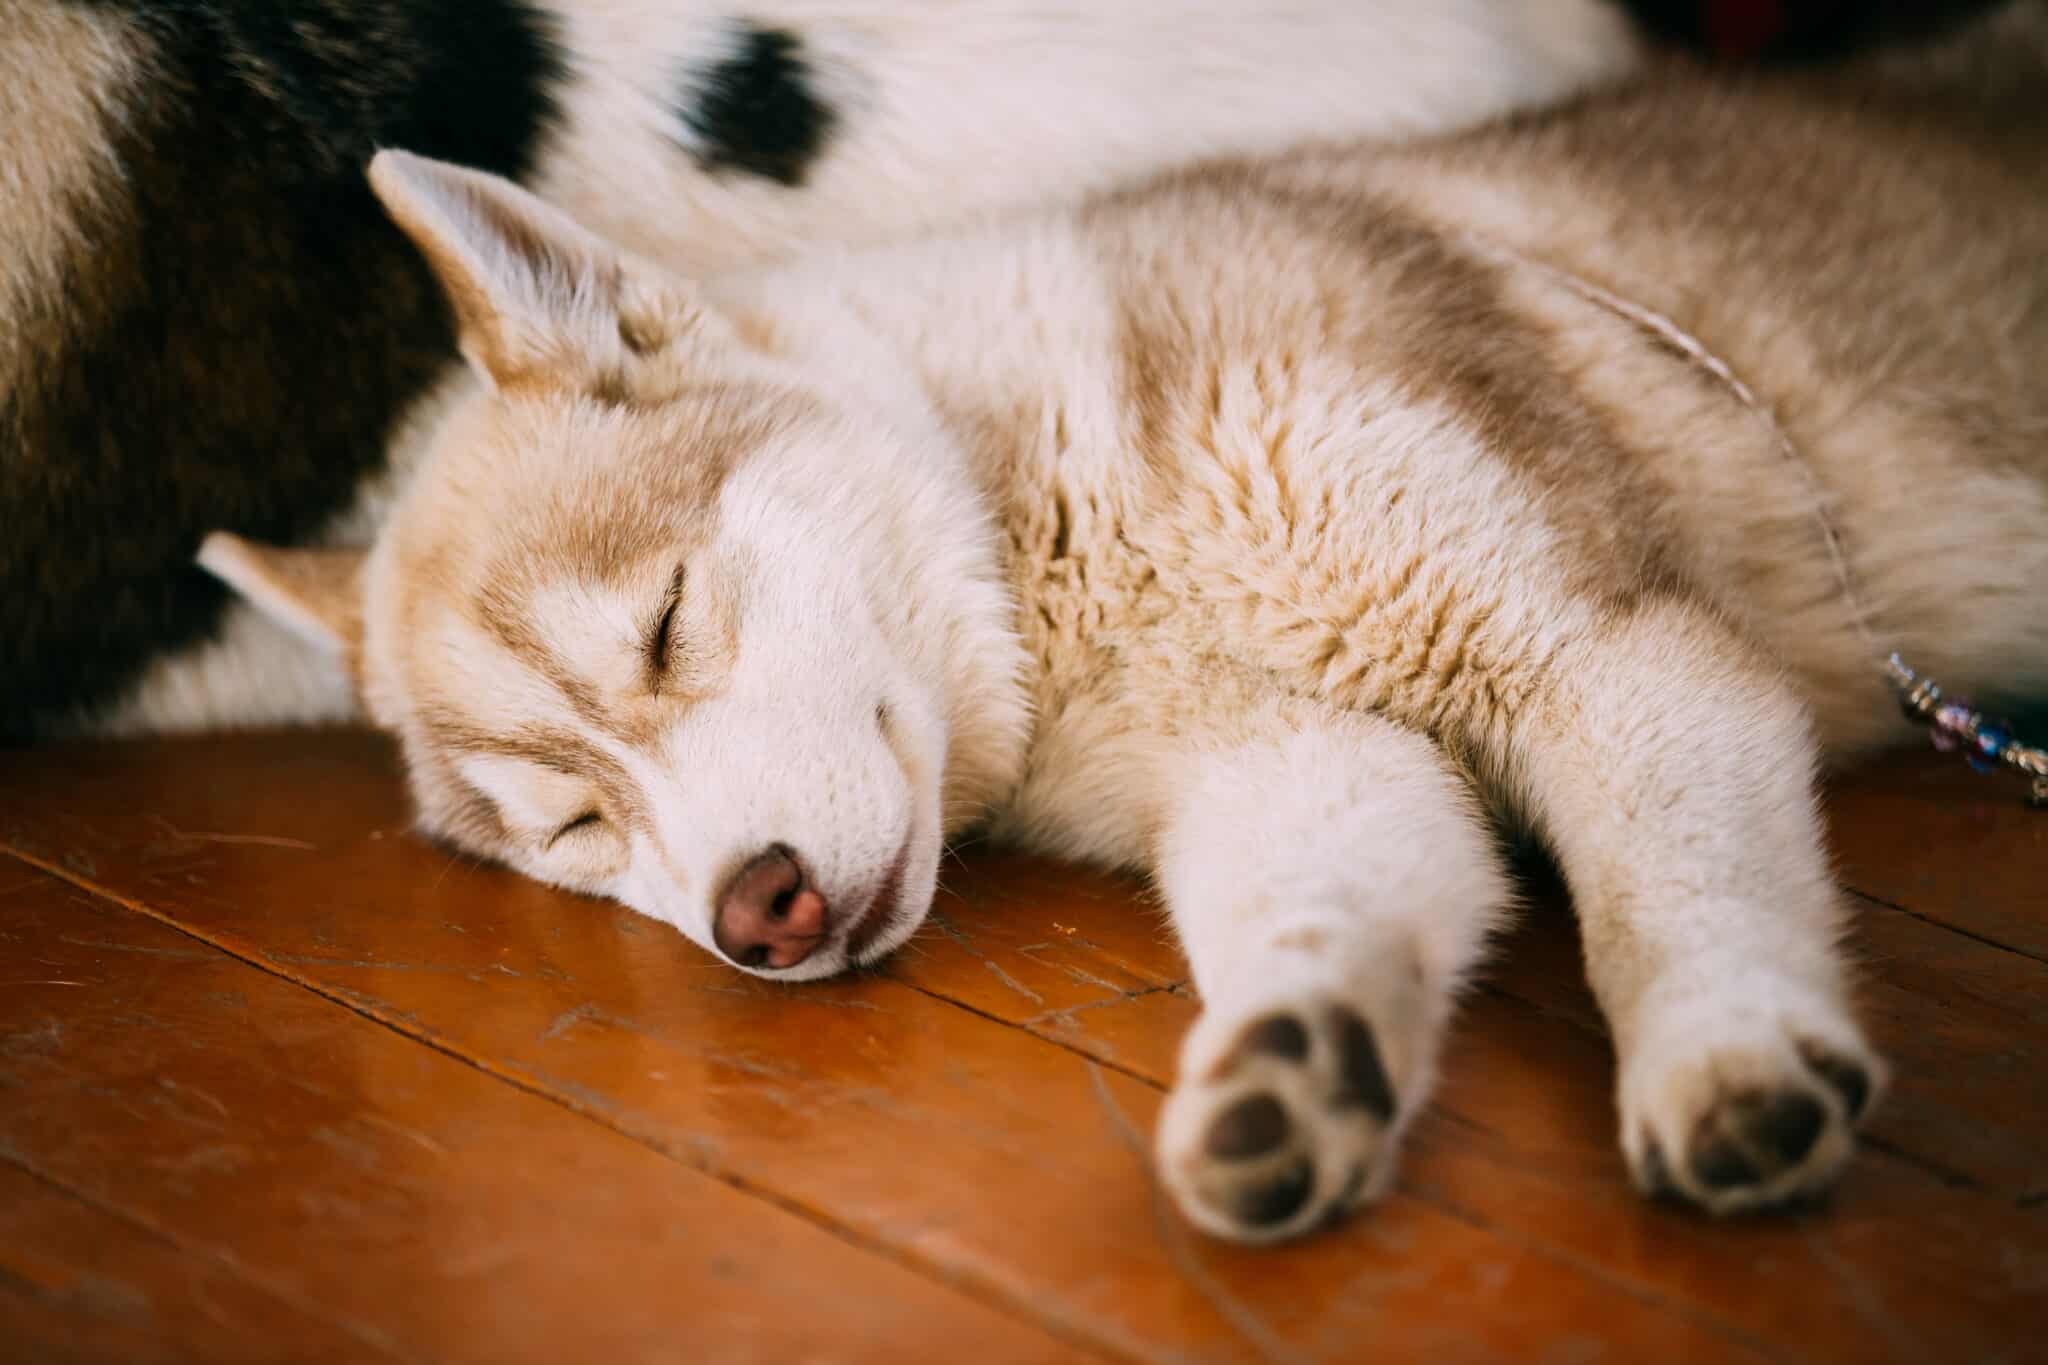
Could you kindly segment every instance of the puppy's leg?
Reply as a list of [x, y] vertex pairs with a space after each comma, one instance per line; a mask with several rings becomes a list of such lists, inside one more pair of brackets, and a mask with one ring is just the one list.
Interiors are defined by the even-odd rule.
[[1169, 767], [1175, 786], [1157, 874], [1204, 1000], [1204, 1013], [1183, 1044], [1179, 1080], [1162, 1116], [1158, 1142], [1162, 1176], [1188, 1217], [1213, 1233], [1247, 1242], [1272, 1240], [1305, 1231], [1388, 1187], [1401, 1132], [1427, 1099], [1454, 991], [1509, 901], [1492, 837], [1466, 784], [1429, 740], [1372, 718], [1338, 716], [1300, 728], [1275, 719], [1270, 736], [1189, 755]]
[[1838, 944], [1844, 910], [1826, 863], [1813, 789], [1816, 754], [1807, 717], [1789, 686], [1725, 628], [1681, 607], [1645, 608], [1560, 663], [1551, 693], [1526, 713], [1516, 774], [1535, 818], [1556, 849], [1583, 926], [1589, 975], [1618, 1047], [1621, 1139], [1637, 1184], [1647, 1192], [1675, 1192], [1714, 1211], [1733, 1211], [1807, 1195], [1829, 1182], [1853, 1149], [1852, 1128], [1880, 1088], [1884, 1072], [1851, 1016]]

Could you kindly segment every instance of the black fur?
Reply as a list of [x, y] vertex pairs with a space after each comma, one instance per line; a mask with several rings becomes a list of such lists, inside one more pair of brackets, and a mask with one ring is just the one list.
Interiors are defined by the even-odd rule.
[[1753, 38], [1763, 44], [1754, 50], [1716, 51], [1726, 40], [1712, 14], [1729, 0], [1619, 0], [1648, 31], [1666, 41], [1711, 55], [1774, 62], [1798, 62], [1843, 55], [1873, 47], [1937, 36], [2005, 0], [1778, 0], [1774, 26]]
[[226, 594], [190, 561], [201, 535], [217, 527], [280, 541], [302, 540], [348, 504], [360, 480], [381, 466], [390, 422], [453, 353], [446, 308], [421, 261], [370, 196], [362, 172], [376, 146], [395, 145], [513, 175], [523, 171], [549, 118], [560, 65], [546, 18], [521, 0], [70, 0], [132, 27], [154, 56], [132, 97], [137, 114], [115, 143], [125, 182], [81, 216], [93, 244], [88, 265], [37, 317], [0, 319], [55, 347], [33, 379], [0, 399], [0, 740], [29, 738], [60, 716], [113, 699], [155, 653], [203, 638], [216, 622]]
[[811, 71], [799, 37], [787, 31], [744, 24], [737, 53], [711, 68], [686, 79], [683, 103], [677, 112], [686, 126], [702, 140], [696, 156], [708, 169], [731, 169], [758, 175], [792, 187], [799, 185], [823, 150], [836, 118], [812, 88]]

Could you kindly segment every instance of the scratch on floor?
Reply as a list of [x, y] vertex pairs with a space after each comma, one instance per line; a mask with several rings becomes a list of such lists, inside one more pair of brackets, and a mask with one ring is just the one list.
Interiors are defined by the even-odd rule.
[[130, 944], [61, 934], [58, 941], [69, 944], [98, 950], [161, 958], [166, 960], [218, 962], [224, 956], [216, 950], [169, 948]]
[[597, 1024], [631, 1034], [667, 1049], [676, 1050], [709, 1064], [761, 1079], [785, 1082], [805, 1082], [809, 1079], [802, 1069], [762, 1059], [751, 1053], [724, 1050], [695, 1041], [672, 1038], [631, 1018], [614, 1013], [593, 1002], [586, 1002], [557, 1014], [540, 1036], [540, 1041], [552, 1041], [565, 1035], [582, 1023]]
[[1176, 983], [1130, 989], [1109, 987], [1117, 992], [1113, 998], [1097, 1000], [1059, 1009], [1046, 1011], [1023, 1020], [1024, 1027], [1055, 1026], [1071, 1026], [1074, 1015], [1119, 1005], [1148, 996], [1160, 994], [1173, 994]]
[[553, 1041], [563, 1036], [580, 1023], [591, 1022], [610, 1022], [601, 1007], [591, 1003], [585, 1003], [560, 1012], [539, 1036], [539, 1041], [546, 1042]]
[[1119, 992], [1123, 991], [1125, 987], [1070, 964], [1055, 964], [1069, 977], [1080, 982]]
[[1017, 981], [1006, 972], [994, 961], [984, 958], [984, 965], [1005, 986], [1035, 1003], [1042, 1006], [1046, 1003], [1042, 997]]
[[46, 1017], [34, 1026], [0, 1036], [0, 1052], [12, 1054], [53, 1053], [61, 1048], [63, 1040], [63, 1026], [55, 1017]]
[[779, 1063], [761, 1060], [755, 1054], [706, 1050], [700, 1054], [706, 1062], [761, 1079], [783, 1081], [803, 1081], [807, 1078], [802, 1070]]
[[179, 841], [228, 845], [274, 847], [301, 851], [318, 852], [318, 846], [304, 840], [283, 836], [202, 831], [183, 831], [163, 816], [154, 814], [147, 817], [173, 838]]
[[384, 1130], [405, 1139], [438, 1156], [447, 1156], [449, 1148], [423, 1132], [374, 1113], [359, 1113], [354, 1117], [361, 1123]]
[[329, 1125], [322, 1124], [314, 1128], [309, 1135], [312, 1140], [359, 1170], [367, 1173], [376, 1171], [380, 1164], [380, 1155], [374, 1145]]
[[608, 1126], [628, 1132], [658, 1131], [659, 1125], [647, 1116], [622, 1105], [615, 1097], [601, 1090], [546, 1072], [521, 1068], [519, 1072], [541, 1091], [567, 1103], [569, 1108], [597, 1118]]
[[196, 1172], [230, 1175], [237, 1173], [249, 1164], [252, 1154], [246, 1146], [234, 1143], [213, 1143], [197, 1147], [181, 1155], [153, 1158], [144, 1164], [172, 1175]]
[[457, 975], [480, 982], [486, 972], [526, 980], [525, 974], [499, 963], [490, 963], [479, 969], [452, 963], [400, 961], [273, 952], [264, 952], [264, 959], [273, 963], [292, 966], [432, 973]]
[[780, 992], [740, 986], [720, 986], [697, 983], [684, 985], [680, 988], [691, 993], [729, 995], [753, 1001], [787, 1001], [788, 1005], [860, 1010], [879, 1013], [884, 1012], [883, 1007], [872, 1002], [860, 1000], [839, 1000], [816, 994], [818, 988], [814, 983]]
[[745, 1085], [729, 1089], [714, 1087], [714, 1093], [728, 1094], [772, 1105], [786, 1113], [808, 1113], [810, 1106], [788, 1091], [778, 1086], [750, 1082]]
[[424, 1041], [437, 1041], [444, 1037], [439, 1031], [426, 1026], [416, 1012], [402, 1009], [374, 995], [330, 982], [319, 982], [318, 991], [380, 1022], [400, 1021]]
[[969, 937], [944, 914], [936, 910], [928, 912], [927, 922], [933, 925], [945, 936], [977, 958], [984, 958], [983, 954], [975, 948]]
[[[159, 1078], [159, 1090], [155, 1093], [146, 1093], [136, 1096], [135, 1104], [122, 1106], [126, 1112], [152, 1122], [166, 1117], [188, 1127], [210, 1134], [222, 1134], [230, 1131], [231, 1118], [224, 1122], [201, 1112], [185, 1099], [185, 1092], [168, 1080]], [[135, 1105], [145, 1106], [150, 1112], [146, 1114], [139, 1112]]]
[[213, 1109], [223, 1118], [232, 1118], [230, 1111], [218, 1098], [194, 1086], [179, 1083], [168, 1077], [159, 1077], [158, 1084], [164, 1089], [180, 1096], [189, 1096], [203, 1102]]

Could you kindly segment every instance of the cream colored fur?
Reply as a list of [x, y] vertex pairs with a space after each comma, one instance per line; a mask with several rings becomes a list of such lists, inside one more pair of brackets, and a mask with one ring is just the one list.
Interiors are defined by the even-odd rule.
[[[785, 258], [830, 243], [870, 242], [1003, 209], [1051, 203], [1216, 154], [1273, 152], [1313, 137], [1419, 136], [1554, 102], [1638, 68], [1642, 51], [1619, 7], [1597, 0], [1305, 0], [1251, 5], [1238, 0], [985, 0], [939, 7], [899, 0], [772, 0], [744, 7], [582, 0], [553, 8], [568, 66], [556, 128], [539, 153], [536, 189], [598, 232], [689, 277]], [[345, 682], [320, 655], [247, 610], [232, 613], [213, 642], [156, 660], [123, 704], [83, 721], [95, 733], [123, 733], [342, 719], [354, 713]], [[687, 75], [731, 54], [735, 17], [799, 35], [814, 82], [835, 116], [823, 153], [799, 187], [701, 166], [677, 104]], [[369, 485], [324, 540], [365, 544], [465, 380], [454, 371], [404, 419], [391, 444], [392, 474]]]
[[29, 5], [9, 8], [1, 19], [10, 29], [0, 47], [0, 191], [0, 317], [9, 320], [0, 333], [0, 394], [32, 381], [55, 322], [49, 300], [62, 297], [65, 307], [96, 314], [106, 302], [75, 283], [91, 241], [81, 222], [102, 207], [101, 190], [121, 174], [113, 143], [128, 114], [123, 97], [144, 60], [134, 36], [118, 18], [100, 15], [87, 8], [58, 9]]
[[[507, 184], [389, 153], [372, 179], [444, 276], [486, 383], [456, 410], [368, 560], [360, 628], [329, 592], [294, 595], [354, 655], [371, 714], [401, 736], [427, 831], [556, 883], [622, 899], [708, 946], [719, 886], [769, 842], [795, 849], [832, 905], [862, 905], [901, 848], [911, 868], [865, 961], [903, 942], [927, 910], [943, 840], [973, 823], [1038, 848], [1152, 871], [1205, 1000], [1158, 1134], [1161, 1173], [1192, 1220], [1247, 1241], [1295, 1234], [1387, 1187], [1402, 1131], [1427, 1099], [1452, 998], [1510, 901], [1485, 811], [1529, 827], [1554, 849], [1583, 922], [1589, 976], [1616, 1038], [1621, 1141], [1638, 1181], [1725, 1213], [1815, 1192], [1838, 1172], [1884, 1073], [1853, 1018], [1812, 783], [1817, 761], [1901, 736], [1828, 568], [1810, 484], [1722, 384], [1523, 259], [1544, 261], [1664, 311], [1723, 356], [1781, 417], [1841, 531], [1879, 636], [1974, 695], [2048, 690], [2048, 281], [2048, 166], [2020, 154], [2033, 108], [1969, 85], [1936, 121], [1877, 80], [1715, 86], [1680, 75], [1554, 118], [1412, 149], [1336, 149], [1213, 167], [1067, 210], [888, 250], [835, 254], [696, 290], [610, 248]], [[222, 538], [208, 558], [260, 601], [306, 581], [306, 565]], [[846, 966], [846, 923], [789, 980]]]

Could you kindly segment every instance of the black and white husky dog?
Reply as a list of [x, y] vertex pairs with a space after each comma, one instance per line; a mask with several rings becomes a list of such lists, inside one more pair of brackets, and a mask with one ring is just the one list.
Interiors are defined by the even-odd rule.
[[1609, 0], [987, 0], [938, 7], [907, 0], [366, 0], [5, 0], [0, 38], [0, 738], [312, 719], [349, 714], [348, 689], [329, 665], [248, 616], [227, 612], [219, 585], [189, 564], [201, 534], [218, 525], [285, 542], [361, 538], [455, 354], [444, 307], [419, 261], [371, 198], [362, 171], [378, 146], [395, 145], [516, 178], [645, 257], [698, 277], [832, 242], [854, 243], [1008, 205], [1078, 193], [1212, 154], [1270, 151], [1308, 138], [1422, 134], [1561, 99], [1639, 64], [1631, 25]]

